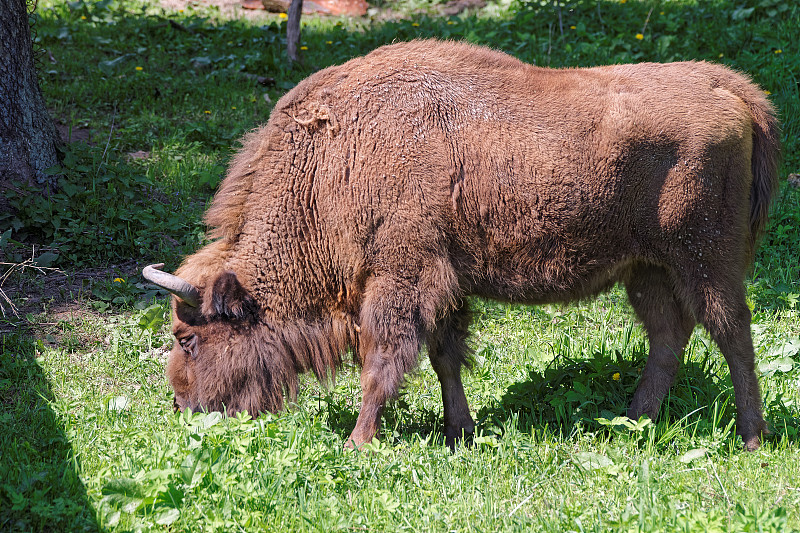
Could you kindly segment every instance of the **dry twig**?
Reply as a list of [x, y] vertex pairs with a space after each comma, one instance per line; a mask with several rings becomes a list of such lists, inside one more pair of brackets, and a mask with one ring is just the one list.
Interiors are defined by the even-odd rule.
[[16, 272], [22, 272], [26, 269], [32, 269], [40, 274], [45, 274], [56, 272], [60, 272], [58, 268], [43, 267], [36, 264], [34, 260], [35, 255], [32, 249], [31, 257], [19, 263], [0, 262], [0, 267], [5, 269], [0, 276], [0, 311], [3, 317], [7, 317], [11, 314], [16, 317], [20, 317], [17, 307], [4, 291], [3, 286], [8, 279]]

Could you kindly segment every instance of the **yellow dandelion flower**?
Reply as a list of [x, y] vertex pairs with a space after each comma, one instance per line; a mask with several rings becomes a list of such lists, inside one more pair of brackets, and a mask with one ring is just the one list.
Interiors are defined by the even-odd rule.
[[576, 29], [576, 26], [575, 25], [571, 25], [570, 28], [570, 29], [574, 29], [572, 30]]
[[122, 278], [118, 277], [113, 280], [116, 283], [123, 283], [126, 281]]
[[418, 27], [420, 26], [419, 23], [413, 22], [415, 23], [410, 24], [414, 27]]
[[454, 21], [448, 20], [447, 23], [447, 25], [454, 25], [455, 23]]
[[185, 10], [182, 9], [178, 10], [178, 13], [183, 13], [184, 11]]
[[144, 68], [140, 66], [136, 66], [135, 69], [137, 71], [142, 71], [143, 69]]
[[665, 13], [666, 12], [663, 11], [659, 12], [659, 14], [663, 16]]
[[636, 39], [639, 40], [643, 40], [644, 36], [643, 34], [639, 33], [638, 32], [635, 36]]
[[329, 40], [330, 41], [326, 41], [326, 44], [330, 45], [334, 43], [333, 42]]
[[211, 112], [210, 110], [205, 110], [204, 112], [205, 114], [209, 114], [210, 116]]
[[84, 15], [83, 14], [80, 18], [82, 19], [80, 20], [85, 20], [88, 18]]
[[621, 376], [619, 372], [617, 372], [612, 375], [612, 379], [615, 381], [619, 381], [621, 378]]
[[236, 106], [232, 106], [231, 108], [232, 110], [236, 110], [237, 108]]
[[284, 19], [288, 18], [288, 15], [285, 13], [280, 13], [279, 16], [279, 18]]
[[776, 54], [780, 54], [782, 53], [782, 49], [777, 49], [773, 52]]
[[725, 57], [724, 56], [723, 52], [722, 54], [721, 52], [718, 57], [721, 58]]
[[306, 46], [302, 46], [301, 45], [300, 50], [304, 51], [308, 50], [308, 47]]
[[622, 4], [624, 4], [628, 1], [626, 0], [620, 0], [621, 5]]
[[767, 90], [763, 90], [764, 94], [768, 96], [772, 94], [771, 91]]

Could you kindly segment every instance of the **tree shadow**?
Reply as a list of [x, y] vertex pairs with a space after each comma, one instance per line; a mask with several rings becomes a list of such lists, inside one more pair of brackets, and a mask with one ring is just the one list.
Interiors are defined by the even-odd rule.
[[50, 532], [54, 531], [89, 532], [101, 531], [79, 474], [79, 460], [56, 414], [48, 404], [55, 400], [50, 385], [36, 361], [36, 345], [33, 339], [19, 332], [0, 336], [0, 406], [0, 419], [3, 430], [0, 434], [0, 531]]

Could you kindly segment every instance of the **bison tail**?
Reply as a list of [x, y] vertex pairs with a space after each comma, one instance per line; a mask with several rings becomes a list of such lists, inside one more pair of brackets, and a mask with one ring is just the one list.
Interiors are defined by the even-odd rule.
[[778, 187], [778, 169], [780, 158], [780, 127], [772, 106], [761, 91], [757, 88], [750, 86], [745, 102], [747, 102], [753, 121], [753, 144], [751, 161], [753, 180], [751, 185], [750, 202], [750, 229], [753, 251], [764, 233], [768, 218], [770, 207]]

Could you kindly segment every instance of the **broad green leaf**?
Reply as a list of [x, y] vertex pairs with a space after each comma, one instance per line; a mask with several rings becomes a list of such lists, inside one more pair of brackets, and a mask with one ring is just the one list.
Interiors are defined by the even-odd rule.
[[172, 508], [158, 512], [155, 516], [155, 523], [161, 525], [166, 526], [171, 524], [177, 520], [180, 516], [180, 512], [176, 509]]
[[706, 456], [708, 450], [704, 448], [695, 448], [684, 453], [680, 458], [680, 462], [685, 463], [689, 463], [695, 460]]
[[51, 252], [45, 252], [33, 260], [36, 266], [45, 268], [49, 267], [58, 259], [59, 255], [55, 253]]
[[209, 67], [212, 62], [211, 58], [204, 56], [198, 56], [191, 59], [190, 60], [191, 65], [196, 69]]
[[191, 488], [197, 485], [209, 469], [209, 464], [210, 452], [206, 449], [195, 449], [185, 458], [180, 468], [180, 474], [183, 482]]
[[109, 527], [113, 527], [117, 525], [119, 521], [122, 513], [118, 510], [114, 510], [105, 515], [105, 525]]
[[475, 437], [473, 441], [477, 445], [486, 446], [491, 448], [495, 448], [499, 446], [499, 443], [495, 437], [491, 435], [486, 436], [479, 436]]
[[609, 467], [614, 464], [613, 460], [606, 456], [593, 452], [580, 452], [574, 456], [573, 461], [579, 466], [587, 470], [592, 470]]
[[767, 356], [779, 358], [784, 357], [792, 357], [800, 353], [800, 339], [796, 338], [792, 338], [781, 344], [771, 347], [767, 352]]
[[793, 368], [795, 363], [793, 359], [788, 357], [784, 357], [770, 361], [763, 361], [758, 364], [759, 373], [763, 375], [771, 375], [777, 372], [785, 373], [791, 371]]
[[[106, 61], [102, 61], [98, 63], [98, 67], [104, 74], [109, 75], [113, 74], [116, 68], [133, 56], [135, 54], [123, 54], [115, 59]], [[79, 165], [78, 170], [81, 170]], [[87, 172], [89, 170], [87, 167]]]
[[104, 496], [103, 501], [110, 503], [115, 507], [119, 508], [128, 513], [134, 513], [144, 501], [145, 497], [142, 486], [135, 480], [131, 478], [118, 478], [110, 481], [103, 487], [101, 492]]
[[146, 308], [143, 313], [138, 322], [138, 326], [143, 330], [157, 331], [164, 323], [164, 319], [163, 308], [157, 303]]
[[735, 9], [732, 13], [731, 17], [733, 21], [739, 21], [744, 20], [750, 17], [755, 10], [755, 8], [738, 8], [740, 9]]

